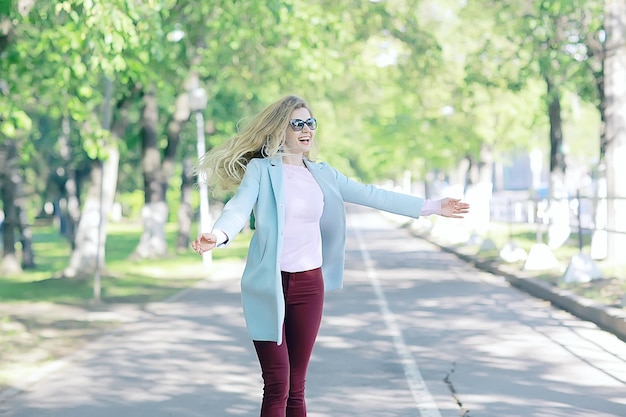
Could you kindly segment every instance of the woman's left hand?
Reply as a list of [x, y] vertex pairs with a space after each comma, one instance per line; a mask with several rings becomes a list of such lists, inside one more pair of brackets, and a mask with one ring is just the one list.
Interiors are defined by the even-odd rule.
[[209, 251], [216, 247], [217, 243], [217, 236], [213, 233], [200, 233], [197, 237], [191, 244], [191, 245], [195, 252], [201, 255], [205, 252]]
[[463, 215], [469, 213], [470, 204], [462, 202], [461, 203], [461, 199], [445, 198], [440, 200], [441, 208], [441, 216], [445, 217], [454, 218], [463, 218]]

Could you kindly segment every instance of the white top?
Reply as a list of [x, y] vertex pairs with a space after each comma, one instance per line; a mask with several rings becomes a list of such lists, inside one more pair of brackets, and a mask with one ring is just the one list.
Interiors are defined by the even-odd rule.
[[283, 248], [280, 260], [281, 270], [287, 272], [300, 272], [322, 267], [322, 255], [320, 223], [324, 205], [324, 197], [321, 189], [307, 167], [283, 164], [285, 205], [285, 222]]

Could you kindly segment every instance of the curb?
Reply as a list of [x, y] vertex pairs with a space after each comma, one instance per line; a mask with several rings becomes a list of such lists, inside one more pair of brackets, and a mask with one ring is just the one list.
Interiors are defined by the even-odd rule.
[[593, 323], [626, 342], [626, 311], [616, 308], [606, 306], [575, 294], [570, 291], [560, 289], [530, 277], [522, 277], [515, 273], [507, 271], [491, 262], [482, 261], [472, 256], [464, 254], [450, 247], [442, 245], [424, 235], [410, 230], [411, 234], [427, 241], [444, 251], [455, 255], [459, 258], [481, 270], [502, 277], [513, 286], [537, 298], [548, 301], [557, 307], [574, 315], [579, 318]]

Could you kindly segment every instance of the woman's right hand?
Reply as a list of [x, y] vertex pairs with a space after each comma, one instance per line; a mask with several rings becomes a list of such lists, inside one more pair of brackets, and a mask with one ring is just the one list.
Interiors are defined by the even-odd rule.
[[200, 233], [197, 237], [192, 243], [191, 245], [195, 252], [201, 255], [205, 252], [209, 251], [216, 247], [217, 243], [217, 235], [210, 233]]

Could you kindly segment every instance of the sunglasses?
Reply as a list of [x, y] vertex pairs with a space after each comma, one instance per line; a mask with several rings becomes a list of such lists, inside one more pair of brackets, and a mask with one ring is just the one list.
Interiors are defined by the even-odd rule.
[[315, 130], [317, 127], [317, 121], [315, 118], [311, 117], [306, 120], [298, 119], [293, 119], [289, 121], [289, 123], [293, 131], [302, 131], [305, 125], [311, 130]]

